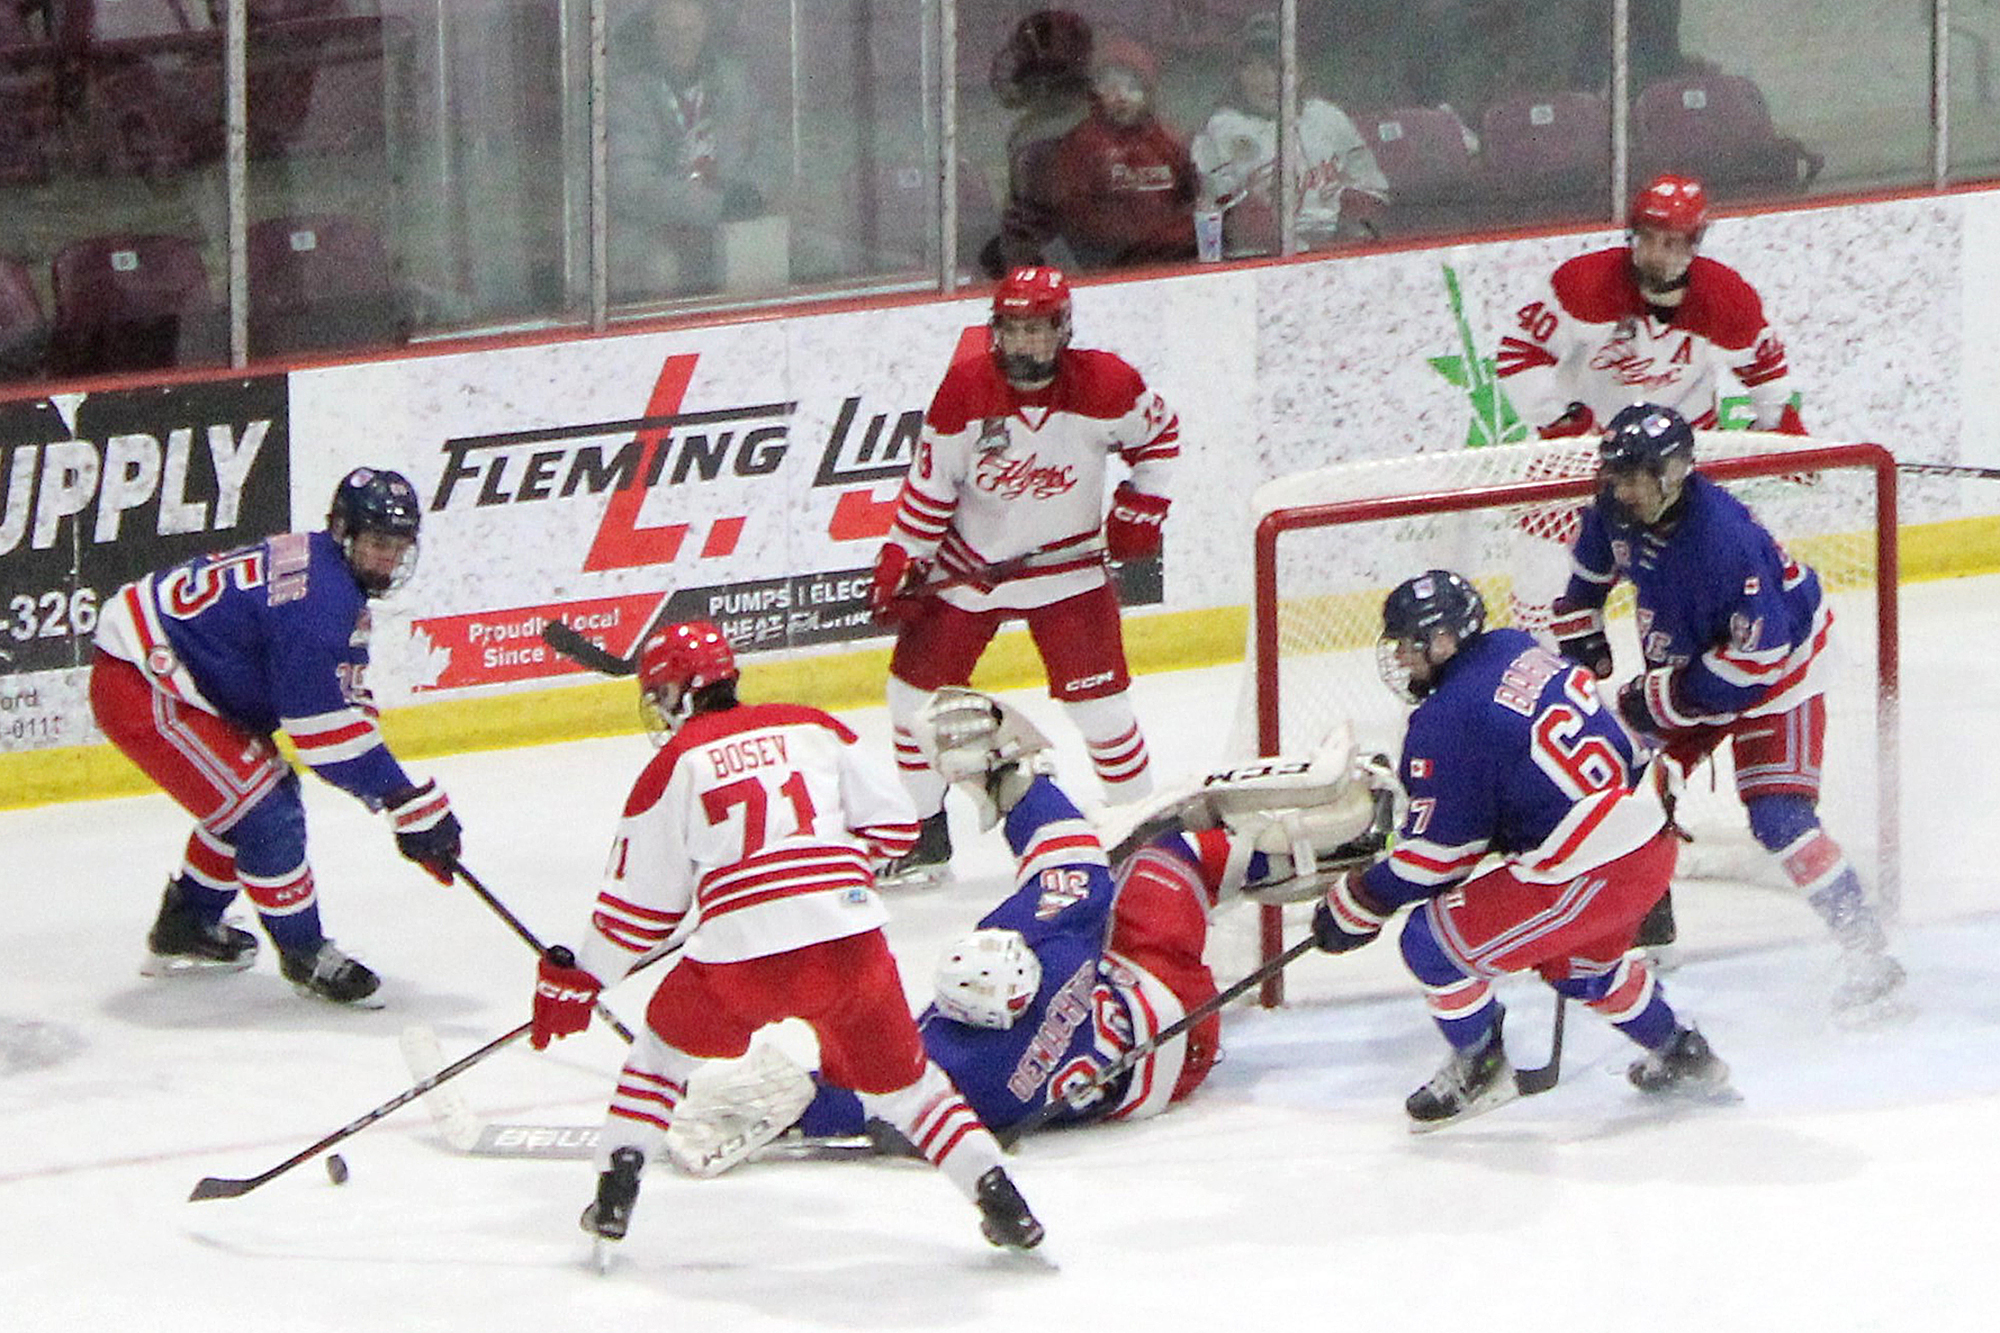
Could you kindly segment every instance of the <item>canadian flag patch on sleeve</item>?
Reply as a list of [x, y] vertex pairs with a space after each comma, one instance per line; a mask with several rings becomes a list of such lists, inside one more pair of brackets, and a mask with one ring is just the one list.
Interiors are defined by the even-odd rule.
[[1414, 779], [1426, 779], [1432, 775], [1432, 762], [1425, 758], [1411, 758], [1409, 762], [1410, 777]]

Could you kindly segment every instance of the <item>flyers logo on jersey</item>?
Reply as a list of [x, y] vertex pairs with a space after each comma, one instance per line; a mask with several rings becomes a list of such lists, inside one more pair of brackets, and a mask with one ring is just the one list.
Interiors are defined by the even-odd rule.
[[1071, 465], [1042, 464], [1035, 453], [1024, 458], [989, 452], [981, 456], [973, 480], [976, 487], [1006, 498], [1046, 498], [1067, 493], [1077, 485], [1075, 469]]

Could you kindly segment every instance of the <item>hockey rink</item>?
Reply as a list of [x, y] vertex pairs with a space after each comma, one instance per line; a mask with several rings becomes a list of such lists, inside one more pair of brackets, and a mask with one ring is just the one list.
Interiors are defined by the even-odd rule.
[[[1572, 1009], [1560, 1085], [1451, 1130], [1411, 1136], [1400, 1105], [1446, 1054], [1390, 938], [1348, 957], [1308, 956], [1293, 966], [1289, 1008], [1229, 1012], [1223, 1062], [1192, 1101], [1156, 1120], [1030, 1138], [1009, 1168], [1049, 1233], [1034, 1255], [1005, 1255], [981, 1241], [975, 1211], [937, 1174], [914, 1161], [757, 1162], [710, 1182], [652, 1169], [612, 1271], [599, 1275], [575, 1220], [595, 1183], [588, 1163], [460, 1156], [415, 1103], [338, 1145], [352, 1178], [337, 1187], [317, 1159], [236, 1200], [187, 1202], [199, 1178], [255, 1176], [411, 1085], [397, 1037], [407, 1023], [430, 1024], [454, 1058], [527, 1018], [532, 954], [467, 888], [442, 888], [396, 855], [387, 827], [340, 793], [307, 778], [313, 856], [328, 933], [384, 975], [381, 1011], [348, 1011], [294, 995], [266, 944], [250, 972], [161, 982], [137, 975], [144, 937], [188, 822], [163, 795], [0, 812], [0, 854], [9, 868], [0, 1003], [0, 1327], [13, 1330], [564, 1333], [569, 1330], [919, 1330], [1343, 1328], [1823, 1330], [1981, 1328], [1990, 1320], [2000, 1092], [2000, 879], [1984, 836], [2000, 773], [2000, 577], [1904, 588], [1904, 908], [1894, 943], [1916, 1012], [1901, 1023], [1851, 1032], [1826, 1017], [1832, 952], [1803, 903], [1769, 890], [1702, 883], [1678, 893], [1682, 946], [1667, 992], [1731, 1065], [1742, 1102], [1722, 1107], [1645, 1102], [1621, 1077], [1635, 1049], [1584, 1010]], [[465, 825], [465, 864], [546, 941], [574, 940], [584, 923], [619, 805], [649, 746], [634, 736], [413, 763], [442, 781]], [[602, 1024], [539, 1055], [520, 1041], [454, 1082], [481, 1116], [506, 1123], [596, 1124], [624, 1047]], [[1006, 891], [1010, 858], [954, 800], [959, 877], [946, 887], [891, 896], [892, 936], [913, 998], [925, 993], [936, 953]], [[1135, 695], [1161, 777], [1212, 767], [1237, 690], [1236, 669], [1143, 677]], [[1518, 1065], [1547, 1059], [1548, 992], [1510, 984], [1509, 1044]], [[1073, 790], [1095, 794], [1072, 733], [1037, 692], [1014, 696], [1056, 736]], [[846, 715], [887, 760], [886, 717], [879, 707]], [[606, 996], [635, 1025], [650, 987], [642, 976]]]

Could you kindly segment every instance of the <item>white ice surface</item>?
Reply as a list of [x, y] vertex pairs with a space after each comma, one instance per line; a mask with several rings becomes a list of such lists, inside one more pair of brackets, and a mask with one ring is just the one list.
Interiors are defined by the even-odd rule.
[[[1392, 946], [1296, 963], [1290, 1009], [1231, 1012], [1224, 1061], [1194, 1101], [1155, 1121], [1030, 1139], [1012, 1170], [1050, 1232], [1043, 1260], [1004, 1256], [980, 1241], [973, 1212], [934, 1172], [908, 1162], [758, 1164], [708, 1183], [652, 1171], [613, 1272], [597, 1276], [574, 1221], [593, 1184], [585, 1163], [469, 1159], [448, 1153], [414, 1104], [339, 1145], [353, 1179], [337, 1188], [314, 1159], [239, 1200], [186, 1201], [201, 1176], [255, 1176], [408, 1086], [395, 1035], [407, 1021], [432, 1023], [454, 1056], [526, 1018], [530, 954], [469, 891], [437, 886], [396, 857], [386, 829], [340, 794], [308, 781], [313, 856], [329, 931], [385, 975], [386, 1010], [356, 1013], [300, 999], [278, 979], [267, 947], [255, 970], [229, 977], [155, 982], [136, 975], [144, 934], [187, 827], [162, 796], [0, 812], [0, 864], [7, 866], [0, 977], [0, 1329], [29, 1331], [404, 1330], [863, 1330], [1352, 1328], [1984, 1329], [1991, 1319], [2000, 1091], [2000, 929], [1988, 823], [2000, 741], [1992, 674], [2000, 653], [2000, 581], [1964, 580], [1906, 589], [1906, 909], [1897, 941], [1919, 1013], [1899, 1027], [1848, 1033], [1824, 1017], [1830, 955], [1802, 905], [1767, 891], [1694, 888], [1681, 897], [1686, 958], [1668, 992], [1733, 1065], [1744, 1102], [1722, 1109], [1646, 1105], [1619, 1077], [1630, 1048], [1585, 1012], [1573, 1013], [1563, 1082], [1549, 1094], [1431, 1137], [1408, 1134], [1400, 1104], [1444, 1053]], [[467, 826], [466, 863], [545, 939], [573, 939], [582, 926], [616, 810], [647, 746], [636, 736], [433, 762]], [[457, 1082], [481, 1114], [511, 1121], [595, 1124], [623, 1049], [602, 1025], [541, 1055], [509, 1048]], [[961, 822], [958, 882], [894, 902], [893, 937], [913, 995], [924, 987], [937, 949], [1004, 891], [1005, 849]], [[1222, 670], [1143, 678], [1136, 696], [1163, 772], [1207, 767], [1231, 708], [1235, 674]], [[1546, 1055], [1547, 994], [1514, 986], [1510, 1042], [1523, 1065]], [[1044, 699], [1020, 696], [1063, 741], [1070, 774], [1080, 755]], [[647, 989], [635, 981], [609, 997], [635, 1023]], [[851, 715], [871, 744], [886, 745], [882, 712]]]

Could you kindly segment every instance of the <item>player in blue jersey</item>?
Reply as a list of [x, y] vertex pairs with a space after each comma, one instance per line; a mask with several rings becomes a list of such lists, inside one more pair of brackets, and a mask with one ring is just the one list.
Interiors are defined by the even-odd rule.
[[198, 819], [179, 871], [170, 878], [148, 940], [147, 975], [250, 967], [257, 940], [222, 920], [237, 892], [247, 895], [280, 956], [280, 973], [302, 991], [344, 1004], [363, 1001], [379, 987], [377, 974], [333, 945], [322, 929], [309, 862], [300, 781], [272, 740], [281, 728], [316, 774], [389, 816], [399, 850], [445, 884], [451, 881], [460, 848], [460, 825], [436, 782], [413, 783], [384, 744], [366, 679], [371, 621], [368, 602], [402, 585], [415, 565], [421, 505], [408, 480], [394, 472], [361, 468], [349, 473], [335, 489], [325, 531], [282, 534], [147, 575], [123, 587], [106, 604], [97, 633], [89, 693], [97, 722], [112, 743]]
[[[1584, 514], [1574, 549], [1574, 571], [1551, 624], [1561, 653], [1607, 679], [1614, 665], [1601, 610], [1615, 582], [1627, 578], [1635, 587], [1645, 669], [1620, 689], [1617, 711], [1635, 731], [1659, 744], [1678, 773], [1686, 773], [1727, 738], [1732, 747], [1737, 790], [1755, 840], [1775, 857], [1842, 946], [1841, 977], [1833, 999], [1838, 1011], [1861, 1015], [1897, 990], [1905, 980], [1852, 863], [1821, 824], [1817, 811], [1826, 722], [1825, 689], [1818, 670], [1833, 620], [1815, 572], [1791, 558], [1741, 501], [1693, 469], [1695, 437], [1687, 422], [1671, 409], [1639, 403], [1616, 414], [1599, 444], [1601, 490]], [[1671, 916], [1656, 937], [1671, 939]]]
[[[1212, 776], [1192, 792], [1165, 798], [1112, 853], [1050, 773], [1045, 739], [1012, 707], [972, 690], [946, 686], [928, 700], [912, 731], [928, 762], [974, 800], [986, 828], [1000, 824], [1016, 859], [1016, 888], [948, 951], [938, 969], [935, 1000], [918, 1018], [925, 1048], [987, 1125], [1001, 1133], [1075, 1093], [1047, 1124], [1147, 1118], [1186, 1098], [1204, 1081], [1219, 1053], [1220, 1017], [1211, 1013], [1101, 1087], [1090, 1087], [1110, 1064], [1218, 994], [1204, 955], [1210, 909], [1219, 899], [1300, 900], [1317, 894], [1336, 867], [1364, 862], [1381, 843], [1368, 837], [1379, 816], [1365, 770], [1352, 766], [1347, 748], [1330, 747], [1311, 763], [1264, 763]], [[668, 1145], [678, 1165], [698, 1175], [716, 1175], [789, 1127], [806, 1139], [860, 1136], [869, 1126], [856, 1095], [767, 1056], [676, 1124], [687, 1128]]]
[[[1726, 1087], [1727, 1071], [1701, 1034], [1678, 1020], [1643, 954], [1629, 951], [1639, 923], [1667, 889], [1678, 847], [1640, 753], [1598, 697], [1594, 677], [1539, 645], [1525, 630], [1485, 628], [1485, 606], [1476, 588], [1454, 572], [1433, 570], [1398, 585], [1385, 601], [1378, 659], [1386, 683], [1417, 706], [1409, 719], [1398, 770], [1409, 804], [1392, 852], [1363, 871], [1338, 877], [1315, 910], [1313, 929], [1320, 948], [1341, 953], [1373, 941], [1396, 910], [1415, 904], [1400, 934], [1401, 952], [1452, 1052], [1437, 1075], [1405, 1101], [1413, 1130], [1431, 1130], [1496, 1107], [1518, 1095], [1502, 1036], [1504, 1010], [1492, 992], [1491, 978], [1533, 969], [1561, 994], [1584, 1003], [1645, 1049], [1627, 1075], [1641, 1091], [1716, 1091]], [[1489, 856], [1499, 863], [1475, 874]]]

